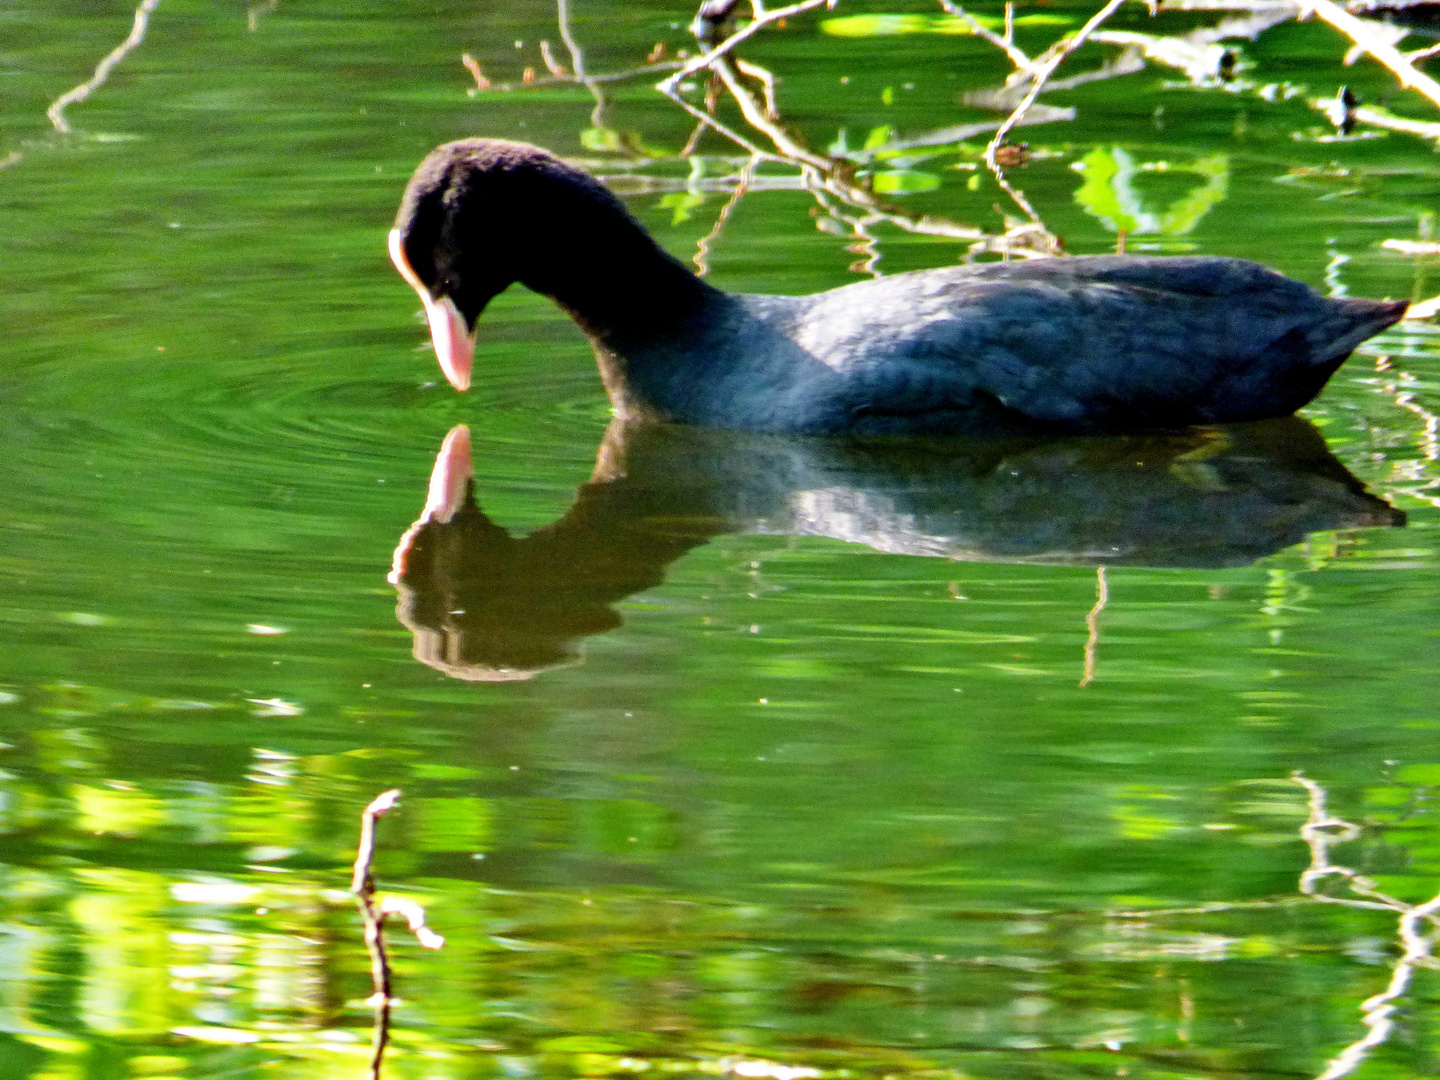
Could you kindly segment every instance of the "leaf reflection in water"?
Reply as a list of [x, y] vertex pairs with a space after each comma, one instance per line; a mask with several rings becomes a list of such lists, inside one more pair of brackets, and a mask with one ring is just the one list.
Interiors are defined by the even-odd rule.
[[827, 537], [893, 554], [1056, 565], [1196, 567], [1244, 566], [1321, 530], [1402, 525], [1405, 515], [1374, 496], [1330, 454], [1315, 427], [1293, 418], [1172, 433], [1124, 437], [844, 441], [613, 422], [600, 446], [594, 472], [562, 519], [518, 539], [490, 520], [476, 503], [467, 428], [452, 429], [436, 460], [425, 510], [398, 543], [389, 580], [399, 591], [398, 618], [413, 634], [415, 658], [453, 677], [474, 681], [514, 680], [579, 661], [579, 641], [621, 625], [614, 603], [662, 582], [671, 563], [715, 536], [727, 533]]

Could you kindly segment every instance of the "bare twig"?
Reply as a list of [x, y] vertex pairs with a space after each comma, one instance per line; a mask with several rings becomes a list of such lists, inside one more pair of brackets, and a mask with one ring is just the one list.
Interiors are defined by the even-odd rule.
[[[1351, 110], [1350, 117], [1354, 122], [1432, 140], [1440, 141], [1440, 122], [1415, 120], [1397, 116], [1381, 108], [1361, 105]], [[1333, 99], [1320, 99], [1309, 102], [1310, 106], [1320, 112], [1326, 112]]]
[[1156, 7], [1157, 12], [1186, 11], [1227, 11], [1256, 12], [1271, 9], [1284, 9], [1293, 15], [1296, 5], [1290, 0], [1162, 0]]
[[[657, 72], [676, 69], [682, 65], [680, 61], [665, 61], [616, 72], [587, 75], [588, 83], [607, 84], [652, 75]], [[505, 82], [493, 83], [482, 75], [484, 82], [478, 89], [493, 89], [508, 91], [537, 88], [559, 84], [573, 84], [579, 81], [568, 72], [562, 76], [550, 75], [535, 77], [528, 82], [514, 83]], [[467, 63], [473, 76], [475, 68]]]
[[557, 0], [557, 20], [561, 36], [571, 56], [574, 74], [576, 79], [583, 82], [588, 78], [585, 68], [583, 53], [572, 32], [569, 8], [569, 0]]
[[369, 1073], [371, 1080], [378, 1080], [388, 1039], [390, 1015], [393, 1002], [391, 973], [384, 937], [384, 922], [387, 915], [398, 914], [405, 918], [421, 945], [430, 949], [439, 949], [445, 940], [426, 926], [423, 908], [411, 900], [386, 896], [377, 905], [372, 868], [378, 819], [396, 806], [401, 795], [400, 789], [390, 789], [375, 798], [362, 813], [361, 832], [352, 873], [351, 892], [355, 897], [364, 927], [365, 942], [370, 956], [373, 993], [370, 1001], [375, 1015]]
[[779, 124], [769, 118], [747, 89], [741, 84], [726, 58], [720, 57], [713, 62], [712, 67], [739, 106], [742, 114], [749, 124], [766, 135], [780, 153], [790, 160], [824, 170], [833, 166], [830, 159], [814, 154], [789, 135]]
[[973, 34], [988, 42], [1004, 52], [1018, 70], [1034, 76], [1034, 61], [1013, 43], [1013, 4], [1006, 4], [1006, 29], [1004, 34], [996, 34], [972, 15], [951, 0], [938, 0], [942, 9], [963, 21]]
[[158, 5], [159, 0], [143, 0], [135, 10], [133, 27], [127, 38], [98, 63], [90, 79], [57, 98], [49, 107], [46, 114], [57, 132], [69, 135], [73, 130], [63, 115], [67, 106], [83, 101], [104, 83], [116, 66], [132, 51], [142, 43], [148, 26], [149, 16]]
[[1428, 47], [1407, 52], [1403, 54], [1408, 61], [1412, 63], [1421, 60], [1432, 58], [1440, 54], [1440, 44], [1436, 44]]
[[[982, 229], [937, 218], [905, 214], [881, 200], [866, 182], [856, 180], [854, 159], [841, 160], [813, 152], [780, 124], [771, 89], [774, 83], [767, 70], [724, 54], [759, 29], [797, 12], [819, 7], [825, 0], [810, 0], [781, 9], [767, 10], [756, 5], [756, 21], [676, 71], [656, 87], [698, 121], [680, 156], [692, 154], [702, 131], [708, 126], [748, 152], [751, 169], [765, 160], [799, 167], [802, 185], [813, 194], [829, 216], [845, 224], [855, 239], [850, 250], [865, 257], [851, 268], [877, 274], [878, 240], [871, 226], [885, 222], [912, 233], [971, 241], [970, 258], [980, 249], [1027, 256], [1057, 254], [1061, 246], [1029, 208], [1030, 221], [993, 236]], [[739, 131], [727, 126], [714, 115], [714, 95], [722, 89], [730, 95], [749, 128], [763, 134], [775, 149], [765, 151]], [[676, 91], [680, 79], [707, 66], [713, 75], [704, 109], [686, 100]], [[996, 127], [992, 123], [946, 131], [949, 141]], [[762, 82], [765, 89], [764, 105], [742, 81], [736, 70]], [[829, 194], [861, 211], [857, 216], [838, 213], [827, 202]], [[1048, 111], [1044, 120], [1073, 118], [1073, 109]], [[931, 145], [928, 136], [882, 149], [896, 149], [908, 145]], [[701, 243], [698, 266], [704, 264], [709, 238]], [[1007, 188], [1021, 205], [1027, 207], [1023, 194]], [[716, 226], [723, 226], [727, 209]]]
[[700, 70], [711, 66], [715, 61], [730, 52], [736, 45], [757, 33], [766, 26], [819, 7], [833, 7], [837, 0], [802, 0], [785, 8], [765, 10], [755, 5], [755, 19], [728, 37], [713, 48], [689, 60], [670, 76], [657, 85], [658, 89], [670, 96], [673, 89], [684, 79]]
[[392, 789], [384, 792], [373, 800], [362, 813], [361, 833], [352, 875], [351, 891], [355, 896], [364, 927], [364, 938], [371, 961], [371, 973], [374, 992], [371, 1001], [375, 1014], [369, 1075], [374, 1080], [378, 1080], [388, 1038], [391, 1003], [391, 975], [383, 932], [384, 914], [377, 910], [373, 902], [375, 888], [371, 869], [375, 848], [376, 821], [396, 805], [401, 795], [400, 789]]
[[1049, 77], [1069, 55], [1084, 44], [1086, 40], [1125, 0], [1108, 0], [1104, 7], [1073, 35], [1062, 39], [1035, 61], [1030, 75], [1031, 83], [1029, 90], [1012, 113], [999, 127], [986, 148], [983, 158], [999, 184], [1011, 198], [1037, 225], [1041, 222], [1039, 216], [1024, 195], [1008, 183], [996, 155], [1006, 136], [1021, 120], [1040, 93]]
[[539, 44], [542, 61], [555, 79], [565, 81], [573, 81], [572, 76], [560, 62], [556, 60], [552, 52], [548, 41], [542, 39]]
[[[591, 117], [592, 126], [602, 128], [607, 127], [606, 112], [609, 102], [598, 81], [590, 77], [586, 72], [583, 52], [572, 30], [568, 0], [557, 0], [557, 21], [560, 34], [571, 56], [574, 80], [585, 86], [595, 100], [595, 105]], [[560, 78], [564, 70], [547, 55], [549, 49], [543, 49], [542, 54], [553, 75]]]
[[854, 273], [862, 273], [876, 279], [883, 277], [884, 273], [879, 268], [881, 253], [878, 246], [878, 239], [870, 230], [870, 225], [883, 219], [876, 215], [869, 215], [862, 218], [847, 218], [856, 241], [846, 246], [846, 250], [852, 254], [862, 256], [850, 265], [848, 269]]
[[757, 64], [735, 57], [735, 65], [739, 72], [761, 82], [765, 104], [765, 116], [772, 121], [778, 120], [778, 111], [775, 94], [775, 80], [773, 74], [767, 69]]
[[[758, 155], [761, 159], [783, 163], [788, 162], [787, 158], [763, 149], [709, 114], [686, 101], [672, 90], [665, 90], [666, 96], [697, 119], [701, 127], [709, 127], [716, 131], [747, 151], [752, 157]], [[696, 139], [693, 135], [687, 146], [691, 150]]]

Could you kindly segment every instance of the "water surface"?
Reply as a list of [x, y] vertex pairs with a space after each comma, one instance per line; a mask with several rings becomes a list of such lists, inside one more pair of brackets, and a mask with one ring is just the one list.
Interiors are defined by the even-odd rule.
[[[999, 1077], [1314, 1075], [1365, 1032], [1359, 1004], [1385, 987], [1398, 954], [1395, 914], [1301, 900], [1308, 776], [1363, 833], [1331, 854], [1411, 903], [1440, 888], [1440, 838], [1429, 799], [1436, 782], [1436, 337], [1413, 323], [1365, 345], [1297, 425], [1174, 439], [960, 448], [912, 457], [716, 435], [616, 436], [585, 340], [547, 301], [514, 289], [485, 314], [473, 392], [456, 396], [438, 376], [410, 292], [387, 265], [383, 240], [408, 171], [435, 143], [473, 133], [531, 140], [591, 165], [680, 258], [712, 232], [744, 156], [707, 135], [698, 166], [676, 160], [693, 121], [641, 81], [617, 85], [602, 129], [583, 87], [467, 93], [466, 51], [493, 80], [517, 80], [558, 37], [550, 5], [407, 0], [226, 5], [164, 0], [143, 43], [56, 135], [44, 110], [129, 32], [125, 4], [15, 0], [4, 7], [0, 195], [5, 207], [0, 504], [0, 1077], [360, 1076], [367, 1060], [369, 973], [347, 887], [360, 809], [384, 787], [406, 792], [382, 830], [380, 885], [423, 901], [447, 945], [433, 955], [394, 935], [399, 995], [390, 1076], [427, 1077], [683, 1074]], [[1429, 234], [1440, 172], [1430, 147], [1400, 135], [1335, 142], [1303, 100], [1173, 86], [1175, 72], [1150, 70], [1045, 97], [1078, 118], [1023, 131], [1036, 159], [1013, 176], [1069, 251], [1184, 250], [1257, 258], [1330, 292], [1420, 298], [1440, 289], [1433, 264], [1379, 246]], [[837, 38], [804, 16], [745, 51], [777, 72], [785, 121], [815, 150], [988, 118], [959, 98], [1005, 75], [983, 43], [946, 33]], [[770, 164], [707, 246], [710, 280], [736, 290], [801, 292], [958, 259], [968, 243], [877, 226], [870, 246]], [[475, 504], [441, 577], [387, 584], [395, 547], [420, 513], [441, 442], [460, 423], [470, 429]], [[885, 169], [895, 206], [999, 232], [1013, 207], [974, 162], [984, 138]], [[689, 48], [687, 5], [579, 0], [574, 25], [592, 72], [633, 67], [660, 41]], [[1334, 92], [1340, 44], [1321, 26], [1289, 24], [1245, 47], [1260, 79]], [[1433, 1074], [1436, 983], [1423, 969], [1362, 1076]], [[1368, 101], [1391, 96], [1386, 76], [1358, 65], [1342, 75]], [[1139, 5], [1115, 26], [1154, 30]], [[845, 4], [841, 14], [928, 10]]]

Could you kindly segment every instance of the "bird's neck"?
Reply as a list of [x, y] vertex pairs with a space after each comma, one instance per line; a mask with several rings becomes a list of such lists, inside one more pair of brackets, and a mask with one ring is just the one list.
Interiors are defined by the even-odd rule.
[[624, 209], [591, 206], [583, 221], [567, 229], [557, 220], [547, 231], [551, 243], [542, 246], [519, 280], [528, 287], [552, 298], [570, 313], [590, 337], [609, 347], [622, 349], [627, 341], [662, 339], [672, 334], [684, 334], [698, 314], [710, 305], [722, 302], [726, 294], [697, 278], [685, 265], [662, 249]]

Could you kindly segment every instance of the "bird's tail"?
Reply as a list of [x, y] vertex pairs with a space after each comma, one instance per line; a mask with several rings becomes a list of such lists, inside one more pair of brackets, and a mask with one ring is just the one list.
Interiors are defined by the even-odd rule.
[[1398, 322], [1404, 317], [1409, 306], [1408, 301], [1380, 301], [1361, 298], [1340, 298], [1333, 301], [1332, 315], [1312, 328], [1310, 334], [1313, 360], [1318, 364], [1335, 363], [1343, 360], [1362, 342]]

